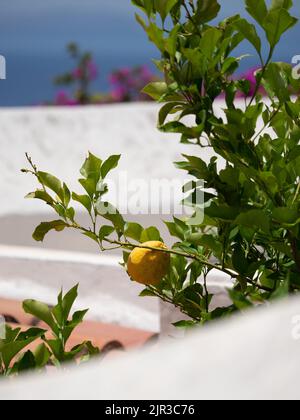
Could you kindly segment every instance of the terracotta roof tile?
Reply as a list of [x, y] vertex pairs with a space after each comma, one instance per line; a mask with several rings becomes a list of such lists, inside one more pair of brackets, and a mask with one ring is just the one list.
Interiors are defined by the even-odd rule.
[[[72, 348], [76, 345], [84, 341], [90, 341], [96, 346], [102, 349], [105, 345], [107, 350], [116, 350], [119, 346], [119, 350], [123, 348], [127, 349], [144, 345], [153, 338], [153, 332], [143, 331], [111, 324], [107, 324], [91, 321], [84, 321], [74, 332], [68, 343], [68, 350]], [[7, 316], [7, 320], [8, 322], [12, 321], [12, 326], [15, 327], [19, 326], [23, 329], [26, 329], [33, 325], [45, 329], [49, 329], [46, 325], [42, 323], [37, 324], [36, 320], [31, 316], [24, 314], [21, 302], [4, 299], [0, 299], [0, 314]], [[15, 319], [19, 324], [14, 323]], [[30, 347], [35, 347], [36, 343]]]

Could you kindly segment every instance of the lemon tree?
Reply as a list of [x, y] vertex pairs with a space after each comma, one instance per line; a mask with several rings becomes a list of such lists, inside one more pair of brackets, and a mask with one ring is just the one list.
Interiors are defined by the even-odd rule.
[[[55, 176], [39, 171], [29, 158], [30, 167], [24, 172], [32, 172], [41, 186], [28, 196], [47, 202], [58, 215], [55, 220], [44, 222], [34, 231], [34, 238], [40, 242], [50, 230], [74, 229], [90, 238], [104, 251], [117, 246], [124, 250], [124, 265], [133, 279], [147, 285], [142, 296], [157, 296], [179, 308], [191, 318], [191, 323], [203, 323], [261, 303], [300, 291], [300, 116], [299, 81], [294, 79], [291, 65], [272, 61], [277, 45], [287, 31], [298, 23], [292, 12], [292, 0], [245, 0], [245, 8], [249, 15], [249, 20], [236, 15], [218, 23], [220, 6], [216, 0], [132, 0], [138, 8], [137, 20], [160, 53], [161, 59], [155, 62], [165, 81], [147, 85], [143, 91], [162, 104], [158, 119], [158, 128], [163, 132], [180, 134], [182, 143], [198, 146], [197, 155], [186, 155], [175, 165], [195, 178], [190, 187], [190, 205], [196, 214], [199, 208], [193, 197], [200, 187], [204, 190], [204, 221], [195, 226], [188, 218], [181, 220], [176, 218], [166, 226], [175, 239], [171, 249], [165, 249], [160, 233], [155, 227], [145, 228], [136, 223], [128, 223], [117, 209], [103, 214], [102, 207], [114, 209], [105, 199], [105, 179], [108, 173], [117, 166], [120, 156], [111, 156], [105, 162], [91, 153], [81, 169], [81, 193], [73, 192]], [[229, 292], [232, 302], [232, 306], [211, 310], [212, 297], [207, 283], [211, 270], [218, 270], [234, 279], [234, 286]], [[234, 50], [243, 42], [249, 42], [260, 63], [260, 68], [256, 73], [256, 86], [253, 93], [249, 81], [235, 77], [243, 57], [237, 57]], [[92, 224], [87, 229], [78, 223], [72, 200], [80, 203], [90, 216]], [[222, 94], [226, 104], [223, 117], [216, 113], [216, 103]], [[203, 148], [209, 148], [215, 156], [207, 163], [201, 157]], [[221, 156], [227, 163], [221, 170], [216, 163]], [[244, 107], [237, 106], [236, 98], [244, 97]], [[185, 124], [187, 115], [194, 122], [190, 125]], [[257, 130], [259, 121], [264, 129]]]

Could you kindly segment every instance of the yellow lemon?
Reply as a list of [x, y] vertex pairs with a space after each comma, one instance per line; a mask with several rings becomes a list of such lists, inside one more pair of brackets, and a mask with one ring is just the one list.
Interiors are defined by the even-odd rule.
[[[157, 286], [168, 272], [170, 265], [170, 255], [164, 252], [143, 248], [135, 248], [130, 254], [127, 265], [127, 270], [130, 277], [135, 281], [142, 284]], [[166, 245], [159, 241], [150, 241], [141, 245], [147, 247], [154, 248], [167, 249]]]

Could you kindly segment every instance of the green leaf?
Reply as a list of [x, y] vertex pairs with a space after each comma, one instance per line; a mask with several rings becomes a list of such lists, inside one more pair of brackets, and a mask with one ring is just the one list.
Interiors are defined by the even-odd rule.
[[220, 177], [221, 181], [231, 186], [232, 188], [237, 189], [239, 184], [239, 177], [240, 173], [238, 169], [230, 166], [227, 166], [224, 170], [220, 171]]
[[75, 214], [75, 209], [72, 207], [68, 207], [70, 208], [66, 209], [65, 215], [67, 219], [72, 220], [70, 221], [74, 222]]
[[38, 199], [43, 201], [52, 206], [54, 204], [54, 200], [53, 199], [48, 193], [43, 190], [35, 190], [37, 191], [28, 194], [25, 198], [34, 199]]
[[249, 308], [253, 306], [249, 300], [241, 293], [237, 291], [233, 290], [229, 290], [229, 295], [235, 306], [240, 310], [244, 310]]
[[222, 73], [225, 74], [233, 74], [237, 69], [239, 65], [239, 61], [236, 58], [232, 57], [227, 57], [222, 65]]
[[272, 247], [276, 250], [292, 259], [293, 258], [291, 248], [290, 246], [284, 243], [280, 242], [272, 242]]
[[268, 10], [266, 5], [265, 0], [246, 0], [246, 9], [249, 14], [262, 26], [264, 26], [263, 25], [268, 13]]
[[142, 10], [149, 16], [150, 16], [153, 11], [153, 0], [132, 0], [132, 3], [138, 7]]
[[278, 184], [276, 176], [271, 172], [261, 172], [260, 171], [259, 176], [266, 186], [271, 193], [276, 194], [278, 191]]
[[277, 96], [281, 102], [286, 102], [290, 100], [289, 86], [282, 73], [280, 65], [276, 63], [272, 63], [268, 65], [268, 66], [264, 74], [263, 83], [266, 88], [270, 92], [271, 96]]
[[141, 297], [156, 297], [156, 294], [152, 291], [149, 289], [145, 289], [138, 295]]
[[160, 109], [158, 121], [158, 126], [159, 128], [162, 127], [166, 120], [166, 119], [171, 112], [179, 106], [182, 106], [182, 102], [170, 102], [168, 103], [167, 103]]
[[218, 320], [222, 318], [226, 318], [231, 315], [235, 310], [236, 309], [232, 306], [224, 308], [218, 308], [213, 311], [209, 313], [209, 320]]
[[247, 227], [261, 229], [263, 232], [268, 233], [270, 232], [270, 220], [268, 216], [264, 211], [260, 210], [252, 210], [242, 213], [236, 218], [234, 222], [235, 224]]
[[210, 28], [206, 31], [205, 31], [201, 39], [199, 46], [203, 54], [210, 60], [213, 56], [218, 43], [222, 36], [222, 31], [216, 28]]
[[235, 248], [235, 249], [232, 256], [232, 264], [234, 269], [239, 273], [243, 275], [247, 274], [249, 264], [246, 257], [245, 258], [245, 253], [239, 244]]
[[178, 41], [179, 39], [178, 34], [181, 28], [180, 24], [178, 23], [171, 31], [168, 38], [165, 41], [165, 48], [168, 53], [172, 59], [176, 59], [177, 47]]
[[12, 371], [14, 374], [15, 372], [19, 373], [34, 369], [36, 368], [36, 362], [35, 358], [33, 354], [29, 349], [27, 352], [23, 354], [21, 358], [14, 364]]
[[45, 334], [47, 332], [44, 330], [36, 327], [32, 327], [25, 331], [21, 331], [16, 340], [17, 341], [22, 341], [35, 337], [39, 337]]
[[42, 368], [46, 366], [48, 363], [51, 357], [51, 354], [49, 350], [45, 344], [43, 343], [42, 343], [35, 349], [34, 354], [36, 365], [38, 368]]
[[142, 231], [141, 235], [140, 242], [143, 243], [150, 241], [160, 241], [161, 239], [160, 233], [156, 227], [150, 227]]
[[[208, 61], [204, 54], [198, 48], [197, 50], [192, 48], [184, 48], [182, 51], [183, 54], [192, 66], [193, 73], [193, 77], [196, 78], [200, 78], [198, 79], [204, 78], [208, 70]], [[186, 83], [190, 81], [188, 80], [187, 79]], [[190, 67], [186, 67], [187, 70]], [[187, 74], [185, 77], [187, 78]], [[183, 76], [181, 77], [184, 77], [184, 73]]]
[[42, 336], [45, 332], [44, 330], [36, 329], [31, 329], [19, 336], [17, 340], [13, 342], [2, 345], [0, 344], [0, 355], [7, 370], [10, 364], [14, 357], [18, 355], [18, 353], [26, 348], [30, 344]]
[[115, 230], [115, 228], [111, 226], [110, 226], [105, 225], [101, 227], [99, 233], [99, 237], [100, 241], [103, 241], [104, 239], [109, 237]]
[[160, 127], [159, 126], [160, 131], [167, 133], [180, 133], [184, 135], [187, 139], [193, 139], [198, 137], [202, 134], [204, 126], [204, 124], [199, 125], [201, 126], [193, 127], [188, 127], [184, 124], [178, 121], [171, 121]]
[[175, 165], [181, 169], [185, 169], [191, 174], [195, 176], [199, 179], [201, 179], [205, 180], [207, 177], [209, 172], [208, 171], [207, 165], [201, 158], [193, 156], [186, 155], [182, 155], [187, 159], [188, 162], [180, 162]]
[[88, 195], [79, 195], [74, 192], [73, 191], [72, 196], [73, 200], [79, 203], [84, 207], [85, 207], [88, 212], [91, 213], [92, 206], [92, 202], [90, 196]]
[[180, 228], [179, 230], [178, 227], [174, 222], [170, 222], [166, 221], [164, 222], [167, 227], [170, 234], [172, 236], [181, 239], [179, 240], [184, 240], [184, 235]]
[[263, 26], [266, 32], [267, 38], [270, 44], [271, 48], [275, 48], [275, 47], [279, 42], [283, 34], [297, 23], [297, 19], [291, 16], [288, 11], [282, 8], [278, 8], [271, 10], [268, 14]]
[[140, 15], [136, 13], [135, 16], [136, 21], [141, 25], [145, 32], [146, 30], [147, 32], [147, 25], [145, 21]]
[[291, 9], [293, 5], [293, 1], [291, 0], [272, 0], [271, 9], [275, 9], [279, 8], [279, 9], [283, 8], [287, 10]]
[[100, 176], [102, 161], [102, 160], [98, 158], [91, 153], [90, 152], [82, 167], [80, 171], [81, 175], [86, 179], [91, 179], [95, 181], [96, 184], [99, 180]]
[[68, 224], [62, 220], [55, 220], [57, 221], [47, 222], [42, 222], [35, 230], [33, 234], [33, 237], [36, 241], [41, 242], [43, 241], [47, 233], [48, 233], [52, 230], [54, 230], [58, 232], [63, 231], [67, 226], [68, 228]]
[[195, 321], [178, 321], [180, 322], [173, 323], [173, 326], [177, 328], [181, 328], [185, 329], [194, 328], [198, 323]]
[[218, 2], [217, 0], [198, 0], [197, 3], [197, 10], [195, 16], [197, 23], [202, 24], [209, 22], [212, 20], [216, 17], [217, 17], [221, 7]]
[[147, 29], [146, 30], [150, 40], [154, 43], [161, 52], [164, 53], [165, 49], [165, 45], [164, 34], [163, 30], [161, 29], [155, 24], [151, 22]]
[[120, 233], [123, 233], [125, 225], [125, 221], [120, 213], [112, 204], [99, 200], [96, 204], [96, 209], [99, 215], [105, 219], [111, 221], [116, 230]]
[[87, 237], [91, 239], [97, 243], [98, 245], [98, 236], [94, 233], [91, 231], [87, 232], [83, 232], [82, 234]]
[[239, 212], [240, 212], [238, 208], [221, 205], [217, 205], [216, 203], [212, 202], [210, 206], [205, 210], [205, 214], [211, 218], [215, 218], [226, 221], [234, 221], [239, 214]]
[[189, 236], [188, 235], [191, 231], [191, 230], [190, 226], [183, 221], [175, 217], [173, 218], [174, 222], [170, 222], [166, 221], [164, 222], [168, 229], [170, 234], [173, 236], [178, 238], [183, 241], [186, 239], [188, 240]]
[[194, 233], [189, 236], [185, 239], [195, 245], [202, 246], [211, 251], [216, 255], [220, 255], [222, 251], [222, 245], [217, 238], [212, 235], [205, 234], [201, 233]]
[[64, 324], [64, 317], [62, 304], [63, 292], [61, 291], [58, 297], [58, 303], [51, 311], [58, 325], [61, 326]]
[[100, 354], [101, 352], [99, 348], [94, 346], [91, 341], [87, 341], [86, 343], [85, 341], [85, 346], [87, 349], [90, 356], [96, 356]]
[[63, 298], [62, 302], [63, 314], [64, 320], [67, 321], [70, 314], [72, 308], [78, 296], [78, 290], [79, 284], [78, 284], [72, 288]]
[[168, 89], [167, 86], [167, 84], [163, 82], [152, 82], [145, 87], [142, 92], [146, 94], [155, 100], [159, 101], [160, 100], [162, 96], [166, 94]]
[[64, 357], [64, 352], [62, 346], [61, 340], [60, 339], [56, 339], [50, 340], [45, 339], [46, 344], [49, 346], [53, 354], [58, 361], [62, 361]]
[[68, 207], [69, 204], [71, 199], [71, 193], [68, 187], [64, 182], [63, 185], [63, 197], [64, 195], [63, 203], [65, 207]]
[[46, 323], [52, 330], [57, 332], [57, 326], [54, 320], [50, 309], [49, 306], [44, 303], [34, 300], [25, 300], [23, 303], [23, 308], [25, 312], [26, 313], [32, 315], [38, 319]]
[[238, 30], [254, 47], [260, 56], [261, 52], [261, 41], [257, 33], [255, 26], [251, 24], [245, 19], [241, 19], [234, 24], [234, 25]]
[[5, 344], [15, 341], [15, 340], [20, 332], [21, 330], [21, 328], [17, 328], [15, 329], [11, 328], [8, 324], [5, 324], [5, 339], [1, 339], [0, 342], [0, 351], [2, 346]]
[[76, 327], [82, 323], [84, 318], [88, 312], [88, 310], [84, 310], [82, 311], [78, 311], [74, 313], [71, 321], [66, 323], [66, 327], [63, 330], [63, 335], [65, 343], [68, 341]]
[[114, 156], [110, 156], [105, 162], [103, 162], [101, 169], [101, 176], [103, 180], [111, 170], [115, 169], [118, 165], [121, 155], [112, 155]]
[[274, 219], [279, 222], [285, 225], [289, 225], [292, 226], [298, 224], [300, 221], [300, 215], [298, 209], [296, 208], [278, 207], [273, 210], [272, 214]]
[[64, 193], [62, 187], [61, 181], [59, 179], [52, 175], [48, 173], [42, 172], [38, 172], [38, 177], [41, 183], [50, 189], [57, 194], [57, 195], [63, 202], [64, 197]]
[[162, 19], [163, 23], [165, 21], [168, 15], [172, 9], [178, 2], [178, 0], [154, 0], [154, 4], [156, 9], [160, 15]]
[[88, 194], [90, 198], [93, 198], [97, 191], [97, 183], [94, 179], [90, 178], [88, 179], [79, 179], [79, 182]]
[[132, 4], [138, 7], [144, 11], [145, 9], [145, 7], [144, 0], [132, 0]]
[[71, 321], [69, 325], [73, 326], [74, 327], [78, 326], [82, 322], [86, 315], [89, 311], [89, 309], [85, 309], [85, 310], [78, 311], [74, 313]]
[[271, 299], [281, 299], [287, 297], [289, 294], [290, 278], [288, 278], [283, 282], [282, 282], [276, 290], [276, 291], [272, 293]]
[[139, 242], [143, 231], [143, 227], [139, 224], [137, 223], [127, 222], [125, 226], [124, 233], [126, 237], [133, 239]]
[[[127, 251], [123, 251], [122, 253], [123, 257], [123, 260], [125, 264], [127, 264], [130, 254], [131, 253]], [[124, 264], [123, 265], [124, 267]]]

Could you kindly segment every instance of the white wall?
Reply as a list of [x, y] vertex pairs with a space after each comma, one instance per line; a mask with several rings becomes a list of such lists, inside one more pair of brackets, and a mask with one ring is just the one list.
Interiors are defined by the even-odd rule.
[[[160, 133], [156, 128], [157, 115], [159, 107], [153, 104], [132, 104], [95, 107], [11, 109], [0, 109], [0, 138], [1, 156], [0, 165], [1, 177], [0, 184], [1, 198], [0, 215], [10, 214], [14, 212], [22, 214], [27, 213], [45, 211], [45, 207], [34, 202], [24, 202], [23, 196], [34, 187], [35, 183], [33, 179], [20, 173], [20, 169], [26, 165], [25, 152], [29, 153], [42, 170], [54, 173], [68, 182], [71, 186], [80, 190], [80, 186], [75, 182], [79, 176], [78, 172], [88, 151], [105, 158], [112, 154], [122, 154], [119, 170], [128, 172], [128, 179], [142, 178], [147, 179], [151, 177], [171, 179], [176, 178], [185, 178], [184, 173], [175, 169], [172, 162], [178, 160], [183, 152], [192, 153], [192, 148], [180, 145], [176, 135], [168, 135]], [[116, 177], [118, 172], [114, 172], [112, 178]]]

